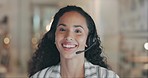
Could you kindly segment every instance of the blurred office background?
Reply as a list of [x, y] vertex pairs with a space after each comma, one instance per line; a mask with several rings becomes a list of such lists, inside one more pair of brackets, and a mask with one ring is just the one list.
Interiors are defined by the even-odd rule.
[[[108, 63], [112, 68], [112, 70], [116, 72], [121, 78], [148, 78], [148, 44], [146, 45], [148, 42], [148, 0], [0, 0], [0, 78], [5, 78], [3, 77], [10, 78], [12, 77], [17, 78], [27, 78], [27, 63], [37, 46], [39, 40], [42, 38], [43, 34], [47, 32], [50, 28], [50, 23], [54, 15], [59, 9], [59, 8], [63, 7], [67, 5], [76, 5], [81, 7], [91, 15], [95, 21], [97, 27], [98, 33], [101, 38], [102, 43], [103, 47], [103, 51], [105, 52], [105, 56], [107, 57]], [[144, 46], [145, 43], [145, 48]]]

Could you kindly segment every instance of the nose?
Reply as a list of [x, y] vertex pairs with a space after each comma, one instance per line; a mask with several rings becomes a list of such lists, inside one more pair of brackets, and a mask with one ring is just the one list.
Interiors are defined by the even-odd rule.
[[72, 41], [73, 39], [68, 37], [64, 39], [68, 40], [66, 41]]
[[73, 40], [73, 36], [74, 34], [70, 31], [69, 30], [66, 34], [65, 39], [68, 41], [72, 41]]

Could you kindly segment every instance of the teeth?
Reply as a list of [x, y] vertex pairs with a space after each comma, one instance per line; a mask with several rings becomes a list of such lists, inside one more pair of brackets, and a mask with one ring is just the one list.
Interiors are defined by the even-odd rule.
[[72, 48], [76, 46], [74, 45], [63, 45], [63, 47], [68, 48]]

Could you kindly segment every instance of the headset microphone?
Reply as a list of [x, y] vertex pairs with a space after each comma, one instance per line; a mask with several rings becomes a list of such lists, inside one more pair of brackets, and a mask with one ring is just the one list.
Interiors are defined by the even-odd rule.
[[95, 45], [96, 41], [94, 43], [85, 50], [75, 52], [77, 53], [75, 54], [81, 54], [79, 53], [86, 52], [87, 51]]

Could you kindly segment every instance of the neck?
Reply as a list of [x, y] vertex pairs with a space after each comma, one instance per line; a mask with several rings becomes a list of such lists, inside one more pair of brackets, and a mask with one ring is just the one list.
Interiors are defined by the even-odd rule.
[[82, 59], [77, 58], [73, 59], [61, 59], [61, 69], [60, 70], [62, 78], [63, 77], [69, 78], [72, 77], [77, 78], [84, 77], [84, 58]]

